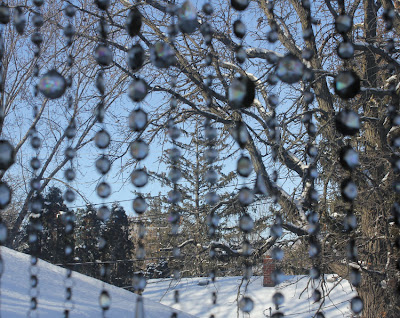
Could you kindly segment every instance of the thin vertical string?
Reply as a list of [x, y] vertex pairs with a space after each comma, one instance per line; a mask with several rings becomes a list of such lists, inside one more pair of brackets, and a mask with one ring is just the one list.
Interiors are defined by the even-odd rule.
[[[72, 276], [72, 272], [73, 268], [71, 264], [73, 260], [75, 247], [73, 233], [74, 235], [75, 216], [73, 211], [68, 205], [75, 201], [75, 194], [69, 184], [75, 179], [76, 173], [74, 169], [73, 162], [76, 152], [73, 146], [73, 140], [76, 130], [68, 126], [65, 132], [67, 139], [67, 146], [65, 152], [65, 156], [69, 163], [69, 167], [64, 171], [64, 176], [67, 181], [68, 185], [67, 189], [64, 194], [68, 210], [61, 216], [64, 227], [64, 231], [67, 237], [64, 248], [64, 255], [63, 262], [66, 269], [66, 275], [64, 279], [65, 296], [64, 303], [64, 318], [68, 318], [75, 305], [72, 299], [72, 290], [74, 283]], [[74, 118], [74, 102], [72, 94], [73, 90], [72, 88], [73, 84], [72, 72], [73, 60], [73, 39], [75, 32], [73, 24], [73, 20], [76, 11], [74, 6], [65, 1], [64, 13], [67, 17], [68, 22], [63, 31], [66, 42], [66, 46], [65, 50], [67, 55], [66, 62], [69, 72], [67, 83], [69, 87], [67, 99], [67, 112], [73, 112], [70, 116], [69, 123], [73, 122]]]
[[[129, 128], [136, 134], [135, 139], [130, 145], [130, 153], [135, 162], [136, 166], [131, 175], [131, 182], [138, 190], [136, 198], [133, 201], [133, 210], [139, 215], [138, 236], [138, 245], [136, 249], [136, 257], [140, 263], [139, 265], [145, 266], [144, 260], [146, 253], [143, 241], [146, 231], [145, 225], [142, 219], [144, 213], [147, 209], [148, 205], [140, 190], [143, 187], [148, 184], [148, 175], [146, 169], [141, 167], [142, 161], [148, 156], [149, 150], [148, 144], [141, 137], [148, 124], [147, 113], [142, 109], [141, 104], [148, 92], [148, 85], [145, 80], [140, 77], [140, 70], [143, 65], [144, 59], [144, 51], [138, 39], [128, 52], [128, 64], [131, 70], [137, 74], [132, 75], [133, 79], [128, 88], [128, 95], [133, 102], [137, 105], [136, 109], [132, 111], [129, 117]], [[144, 317], [145, 311], [143, 301], [141, 295], [147, 283], [142, 271], [134, 272], [133, 281], [133, 289], [139, 295], [136, 299], [135, 318], [140, 318]], [[142, 16], [138, 8], [139, 0], [136, 5], [131, 7], [127, 17], [125, 26], [128, 34], [132, 39], [139, 35], [142, 24]]]
[[[219, 218], [217, 212], [212, 210], [212, 207], [218, 203], [219, 197], [216, 191], [216, 183], [218, 179], [218, 174], [213, 168], [213, 164], [217, 158], [215, 144], [217, 136], [217, 129], [212, 124], [210, 120], [206, 117], [204, 124], [204, 130], [207, 146], [205, 153], [205, 159], [209, 166], [204, 179], [209, 183], [210, 189], [206, 196], [206, 203], [210, 206], [211, 210], [207, 217], [208, 234], [211, 240], [216, 237], [216, 233], [219, 222]], [[208, 72], [204, 85], [206, 89], [206, 101], [207, 107], [211, 107], [213, 103], [212, 96], [210, 92], [212, 85], [213, 75], [210, 69], [213, 61], [211, 52], [212, 48], [213, 30], [212, 26], [209, 22], [209, 18], [213, 13], [213, 9], [211, 1], [208, 1], [203, 4], [202, 10], [205, 15], [205, 22], [201, 25], [200, 30], [203, 36], [205, 45], [205, 65]], [[215, 283], [217, 272], [217, 268], [215, 258], [216, 257], [214, 247], [211, 245], [209, 254], [211, 261], [211, 266], [209, 276], [212, 282]], [[212, 291], [210, 299], [211, 301], [211, 311], [210, 318], [216, 318], [217, 295], [217, 291]]]
[[[243, 180], [242, 184], [244, 184], [253, 171], [253, 167], [251, 159], [245, 154], [244, 150], [248, 141], [249, 137], [246, 126], [242, 120], [242, 115], [240, 110], [251, 106], [255, 96], [255, 84], [250, 80], [246, 74], [237, 74], [231, 83], [229, 90], [229, 101], [230, 107], [234, 110], [233, 115], [237, 122], [234, 131], [234, 136], [239, 145], [241, 154], [237, 162], [237, 173]], [[244, 313], [250, 313], [254, 307], [254, 303], [252, 299], [246, 295], [249, 281], [252, 275], [252, 256], [253, 252], [251, 244], [248, 237], [254, 227], [254, 221], [247, 211], [247, 207], [254, 201], [254, 191], [247, 186], [243, 186], [239, 191], [237, 195], [237, 199], [241, 209], [241, 215], [239, 219], [239, 225], [242, 235], [242, 253], [241, 251], [243, 270], [243, 278], [247, 283], [242, 297], [238, 303], [238, 307]], [[240, 44], [236, 47], [235, 56], [237, 62], [243, 65], [247, 59], [247, 55], [243, 46], [246, 33], [246, 26], [242, 19], [242, 12], [247, 9], [250, 1], [242, 1], [232, 0], [231, 5], [239, 14], [238, 18], [233, 24], [233, 29], [234, 33], [240, 40]]]
[[[171, 66], [169, 64], [168, 70], [171, 88], [170, 111], [170, 116], [167, 124], [168, 134], [172, 144], [172, 149], [170, 149], [170, 154], [177, 154], [179, 155], [170, 157], [172, 166], [170, 170], [169, 177], [173, 185], [173, 190], [169, 192], [168, 198], [171, 205], [171, 211], [169, 219], [171, 226], [171, 239], [173, 248], [172, 261], [173, 278], [178, 281], [181, 277], [181, 273], [179, 263], [181, 252], [177, 243], [179, 231], [180, 217], [179, 204], [182, 198], [182, 194], [181, 194], [177, 183], [181, 177], [181, 173], [177, 165], [180, 157], [180, 151], [176, 145], [176, 141], [180, 136], [181, 132], [174, 122], [173, 115], [175, 113], [177, 105], [177, 100], [174, 94], [177, 82], [177, 75], [171, 70]], [[175, 4], [175, 0], [169, 5], [169, 9], [171, 16], [171, 23], [168, 32], [168, 36], [171, 47], [175, 47], [175, 39], [178, 32], [177, 30], [176, 19], [177, 7]], [[179, 304], [179, 290], [174, 290], [174, 300], [175, 304]], [[179, 317], [177, 312], [173, 312], [170, 317], [173, 318]]]
[[[0, 24], [0, 54], [1, 58], [0, 63], [0, 95], [3, 100], [0, 101], [0, 117], [3, 124], [5, 115], [3, 102], [4, 98], [5, 80], [3, 70], [3, 63], [2, 58], [5, 54], [6, 50], [4, 40], [4, 25], [8, 24], [10, 20], [10, 10], [8, 6], [4, 4], [1, 5], [2, 17]], [[0, 151], [4, 158], [0, 160], [0, 169], [3, 173], [15, 162], [15, 153], [14, 148], [9, 141], [0, 138]], [[1, 316], [1, 280], [4, 269], [4, 261], [1, 255], [1, 246], [5, 244], [7, 240], [7, 228], [0, 216], [0, 318]], [[0, 181], [0, 194], [1, 198], [0, 203], [0, 210], [5, 209], [11, 201], [11, 190], [7, 183], [3, 181]], [[22, 23], [22, 33], [25, 26], [24, 22], [24, 17], [21, 17], [19, 25]], [[18, 6], [16, 17], [22, 11]]]
[[[33, 191], [30, 201], [30, 213], [28, 229], [29, 235], [29, 241], [31, 256], [31, 260], [29, 269], [30, 279], [30, 304], [28, 313], [28, 317], [32, 317], [35, 313], [38, 317], [37, 306], [38, 308], [39, 286], [38, 275], [39, 271], [38, 264], [38, 256], [40, 252], [39, 248], [39, 234], [41, 227], [41, 215], [43, 207], [43, 200], [39, 192], [41, 188], [41, 181], [37, 174], [37, 172], [41, 165], [39, 158], [39, 150], [41, 145], [41, 141], [35, 126], [31, 132], [31, 146], [36, 151], [36, 155], [31, 160], [30, 164], [33, 171], [33, 176], [31, 182], [31, 187]], [[44, 1], [33, 1], [33, 3], [36, 8], [32, 20], [35, 30], [31, 37], [31, 41], [35, 45], [34, 52], [35, 63], [33, 73], [34, 81], [37, 81], [34, 85], [34, 96], [37, 97], [39, 93], [40, 86], [37, 82], [39, 75], [40, 65], [39, 65], [41, 45], [43, 38], [40, 29], [43, 24], [43, 19], [41, 11], [41, 7], [44, 3]], [[33, 119], [37, 118], [39, 109], [37, 103], [34, 103], [33, 110]]]
[[[356, 237], [357, 220], [355, 215], [354, 204], [358, 194], [358, 190], [354, 177], [354, 171], [359, 165], [359, 159], [357, 151], [353, 149], [352, 144], [356, 144], [354, 136], [357, 135], [361, 126], [359, 116], [357, 112], [351, 108], [351, 103], [344, 102], [344, 107], [336, 114], [335, 119], [336, 130], [344, 136], [343, 145], [339, 152], [339, 162], [345, 171], [347, 176], [342, 180], [340, 187], [342, 198], [344, 202], [347, 214], [345, 218], [344, 229], [348, 234], [348, 240], [346, 257], [348, 261], [350, 282], [354, 287], [358, 287], [361, 282], [361, 273], [358, 268], [354, 268], [351, 264], [358, 264], [358, 255]], [[353, 18], [345, 13], [345, 9], [344, 0], [338, 1], [340, 14], [336, 17], [335, 24], [336, 32], [342, 36], [343, 40], [338, 46], [337, 51], [338, 56], [342, 59], [345, 68], [352, 67], [346, 62], [354, 55], [354, 48], [349, 37], [353, 24]], [[335, 93], [343, 100], [347, 100], [352, 98], [360, 91], [360, 80], [357, 74], [349, 68], [345, 70], [338, 72], [334, 80], [334, 85]], [[361, 313], [364, 307], [363, 300], [358, 296], [354, 296], [350, 302], [350, 307], [353, 313], [357, 315]]]
[[[392, 216], [394, 219], [394, 224], [400, 229], [400, 202], [399, 198], [400, 176], [400, 156], [395, 155], [392, 160], [392, 165], [395, 178], [393, 188], [395, 195], [395, 201], [392, 207]], [[389, 87], [392, 92], [391, 101], [388, 106], [388, 114], [390, 119], [390, 123], [392, 127], [400, 125], [400, 115], [398, 109], [399, 101], [399, 97], [396, 91], [396, 86], [393, 82]], [[389, 263], [388, 261], [385, 269], [387, 273], [394, 267], [395, 276], [399, 277], [400, 271], [400, 258], [395, 257], [399, 257], [400, 245], [400, 236], [397, 230], [397, 234], [393, 235], [394, 242], [393, 247], [398, 250], [396, 254], [393, 250], [389, 252], [394, 256]], [[385, 28], [388, 33], [393, 29], [394, 19], [396, 12], [392, 9], [384, 10], [383, 14], [383, 18], [385, 22]], [[386, 50], [389, 55], [392, 55], [396, 53], [393, 39], [388, 39], [386, 46]], [[399, 151], [400, 137], [396, 137], [391, 140], [391, 146]], [[396, 74], [396, 68], [392, 65], [388, 63], [387, 68], [391, 75]], [[400, 282], [398, 278], [396, 281], [396, 292], [400, 294]], [[394, 263], [396, 264], [389, 264]]]
[[[94, 1], [101, 13], [101, 17], [98, 26], [98, 30], [99, 43], [95, 49], [94, 57], [100, 68], [96, 78], [96, 87], [100, 95], [100, 101], [96, 109], [96, 119], [101, 128], [96, 134], [94, 139], [96, 147], [101, 150], [102, 155], [96, 162], [96, 167], [102, 176], [100, 181], [96, 188], [97, 195], [103, 200], [103, 204], [97, 212], [97, 216], [101, 221], [106, 222], [111, 214], [110, 210], [104, 203], [105, 199], [111, 195], [111, 187], [106, 180], [106, 175], [109, 171], [111, 167], [111, 163], [107, 155], [106, 150], [110, 144], [111, 138], [108, 132], [104, 121], [105, 105], [105, 92], [106, 88], [105, 81], [105, 68], [112, 65], [113, 61], [113, 51], [108, 47], [107, 40], [109, 30], [109, 26], [105, 19], [105, 14], [110, 5], [110, 1], [100, 1], [96, 0]], [[106, 247], [108, 243], [105, 238], [100, 236], [98, 245], [102, 264], [99, 272], [103, 282], [99, 298], [99, 304], [102, 311], [102, 317], [106, 317], [106, 313], [109, 309], [111, 305], [111, 297], [108, 291], [105, 287], [105, 281], [109, 273], [109, 264], [105, 263]]]
[[[308, 139], [305, 151], [309, 159], [309, 162], [305, 173], [303, 185], [303, 192], [305, 196], [303, 207], [307, 215], [308, 225], [309, 254], [312, 264], [310, 271], [310, 275], [312, 279], [312, 286], [315, 287], [312, 294], [312, 298], [316, 304], [321, 301], [323, 295], [318, 287], [319, 285], [321, 272], [320, 265], [320, 258], [321, 248], [318, 240], [318, 236], [320, 227], [319, 222], [318, 203], [319, 197], [318, 192], [315, 188], [315, 183], [318, 176], [317, 166], [318, 150], [315, 144], [315, 140], [317, 132], [317, 128], [312, 119], [312, 113], [310, 109], [315, 96], [311, 90], [311, 80], [313, 76], [306, 75], [312, 70], [305, 70], [306, 76], [303, 76], [303, 84], [302, 99], [304, 110], [304, 114], [302, 121], [306, 128]], [[303, 38], [305, 42], [305, 47], [302, 52], [302, 58], [307, 62], [311, 61], [315, 53], [310, 43], [314, 42], [314, 38], [312, 26], [311, 1], [307, 0], [302, 0], [301, 4], [306, 14], [307, 23], [303, 31]], [[323, 313], [318, 311], [316, 317], [324, 317]]]

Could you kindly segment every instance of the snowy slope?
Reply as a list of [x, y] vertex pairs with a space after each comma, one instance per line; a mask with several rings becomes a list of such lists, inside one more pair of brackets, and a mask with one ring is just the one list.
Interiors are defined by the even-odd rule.
[[[205, 282], [205, 278], [194, 278], [182, 279], [178, 284], [174, 281], [169, 279], [161, 280], [149, 280], [148, 284], [144, 293], [145, 297], [179, 309], [202, 318], [209, 318], [212, 312], [216, 318], [228, 317], [236, 318], [249, 317], [258, 318], [269, 317], [269, 308], [273, 307], [272, 298], [275, 288], [262, 287], [262, 277], [253, 277], [247, 289], [247, 294], [254, 300], [254, 308], [250, 315], [245, 315], [240, 312], [237, 317], [237, 304], [236, 299], [241, 277], [222, 277], [216, 279], [216, 283], [205, 286], [198, 286], [199, 281]], [[304, 276], [287, 276], [285, 281], [279, 286], [279, 291], [285, 295], [285, 301], [281, 308], [286, 317], [297, 318], [310, 318], [314, 316], [321, 303], [314, 303], [311, 296], [313, 290], [310, 283], [310, 289], [306, 289], [310, 277]], [[349, 308], [349, 300], [357, 294], [352, 290], [349, 283], [345, 280], [333, 282], [326, 282], [325, 291], [329, 293], [321, 307], [326, 318], [336, 318], [351, 317], [351, 312]], [[179, 289], [181, 303], [174, 305], [173, 294], [174, 289]], [[217, 306], [212, 306], [212, 299], [211, 295], [213, 291], [217, 291]], [[245, 282], [240, 290], [245, 291]]]
[[[28, 255], [20, 253], [1, 246], [1, 254], [4, 261], [4, 272], [1, 278], [1, 294], [0, 298], [1, 302], [1, 317], [6, 318], [13, 318], [26, 317], [30, 300], [29, 293], [29, 275], [28, 271], [30, 262]], [[53, 265], [39, 259], [39, 286], [40, 290], [39, 303], [39, 316], [42, 318], [49, 318], [62, 317], [64, 299], [65, 295], [64, 291], [63, 280], [65, 276], [65, 269]], [[71, 313], [70, 317], [74, 318], [83, 317], [101, 317], [101, 311], [99, 307], [98, 298], [102, 286], [102, 282], [84, 275], [74, 272], [73, 299], [75, 303], [75, 308]], [[111, 308], [107, 313], [106, 317], [115, 318], [134, 317], [134, 313], [136, 301], [136, 295], [125, 290], [106, 284], [107, 289], [110, 293], [112, 300]], [[144, 298], [145, 318], [169, 318], [173, 309], [159, 303]], [[178, 318], [194, 318], [191, 314], [179, 313]]]

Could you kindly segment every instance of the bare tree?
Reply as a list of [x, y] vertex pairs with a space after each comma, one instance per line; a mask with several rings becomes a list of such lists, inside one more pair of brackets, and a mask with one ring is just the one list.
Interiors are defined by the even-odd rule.
[[[157, 106], [148, 105], [150, 118], [146, 131], [139, 136], [150, 142], [161, 140], [170, 116], [178, 123], [200, 115], [214, 122], [226, 136], [234, 127], [244, 124], [250, 136], [245, 148], [250, 156], [256, 173], [262, 177], [269, 193], [277, 196], [284, 229], [299, 238], [308, 236], [307, 203], [312, 187], [307, 178], [310, 164], [305, 153], [307, 130], [301, 119], [312, 114], [316, 121], [315, 144], [318, 148], [318, 164], [319, 176], [314, 186], [321, 192], [318, 201], [320, 221], [322, 228], [319, 238], [322, 248], [320, 263], [325, 272], [337, 272], [341, 276], [347, 278], [351, 267], [362, 271], [363, 279], [357, 290], [364, 301], [363, 317], [395, 317], [399, 310], [399, 271], [395, 268], [400, 253], [393, 243], [400, 232], [391, 221], [391, 208], [399, 196], [391, 188], [397, 177], [391, 161], [399, 155], [393, 141], [398, 137], [398, 127], [392, 127], [390, 116], [385, 107], [389, 102], [393, 113], [398, 111], [398, 71], [400, 67], [396, 46], [399, 40], [400, 18], [392, 0], [323, 1], [315, 1], [311, 8], [313, 19], [309, 19], [304, 2], [299, 0], [281, 1], [260, 0], [252, 1], [243, 20], [248, 26], [247, 36], [242, 44], [233, 36], [232, 23], [236, 18], [236, 14], [227, 3], [215, 3], [215, 15], [208, 18], [214, 29], [212, 43], [206, 46], [200, 32], [178, 35], [173, 48], [177, 59], [172, 71], [178, 76], [176, 90], [172, 91], [169, 84], [170, 73], [156, 68], [150, 63], [148, 52], [155, 41], [169, 41], [166, 31], [171, 22], [169, 2], [148, 0], [137, 5], [142, 15], [143, 25], [139, 38], [146, 50], [144, 67], [134, 75], [124, 60], [131, 42], [124, 28], [126, 15], [132, 4], [125, 1], [112, 3], [105, 16], [111, 28], [107, 44], [114, 50], [114, 63], [106, 72], [109, 85], [107, 99], [108, 116], [116, 125], [112, 151], [115, 158], [124, 160], [123, 169], [135, 164], [126, 158], [130, 139], [139, 137], [127, 131], [125, 122], [119, 122], [119, 114], [127, 108], [124, 93], [131, 79], [136, 76], [145, 78], [154, 96], [174, 96], [178, 102], [176, 109], [169, 108], [168, 98], [160, 99]], [[80, 1], [73, 4], [79, 12], [75, 49], [77, 57], [74, 68], [75, 107], [74, 114], [79, 125], [75, 146], [79, 150], [88, 144], [95, 121], [89, 110], [95, 106], [93, 92], [89, 87], [96, 77], [90, 53], [98, 39], [94, 29], [100, 15], [94, 5]], [[353, 176], [358, 186], [358, 198], [353, 205], [360, 225], [352, 235], [344, 233], [345, 206], [339, 196], [341, 182], [347, 175], [338, 162], [338, 152], [345, 142], [335, 128], [333, 116], [344, 106], [361, 114], [362, 126], [357, 136], [345, 141], [360, 153], [360, 166]], [[61, 159], [55, 160], [64, 138], [63, 127], [55, 127], [50, 118], [45, 116], [49, 101], [44, 100], [38, 121], [42, 124], [39, 131], [54, 136], [44, 148], [47, 152], [40, 176], [44, 179], [43, 188], [54, 178], [65, 162]], [[26, 101], [31, 99], [25, 88], [28, 78], [21, 85], [20, 62], [14, 58], [17, 50], [9, 49], [9, 69], [6, 81], [10, 96], [5, 104], [6, 114], [3, 127], [7, 127], [7, 119], [13, 111], [19, 115], [15, 96], [24, 96]], [[275, 83], [276, 62], [288, 52], [298, 58], [312, 77], [310, 87], [303, 80], [298, 84]], [[238, 111], [231, 108], [228, 98], [229, 87], [236, 74], [248, 77], [255, 85], [256, 97], [251, 107]], [[333, 93], [332, 82], [338, 71], [351, 68], [362, 79], [361, 90], [350, 102], [341, 99]], [[342, 11], [353, 18], [354, 27], [345, 35], [355, 49], [354, 58], [343, 62], [337, 57], [336, 46], [342, 39], [335, 30], [334, 21]], [[43, 57], [51, 61], [61, 44], [57, 39], [53, 47], [54, 35], [64, 26], [59, 14], [62, 8], [52, 3], [54, 9], [47, 12], [48, 42], [44, 43], [52, 53]], [[256, 259], [271, 248], [276, 241], [275, 237], [262, 237], [253, 252]], [[346, 262], [346, 246], [351, 239], [355, 239], [360, 262]], [[275, 143], [267, 131], [274, 112], [280, 131], [280, 143]], [[276, 186], [270, 173], [273, 169], [272, 152], [277, 153], [280, 180]], [[27, 214], [26, 202], [13, 225], [12, 237], [16, 234]], [[383, 10], [393, 16], [393, 29], [389, 33], [384, 31]], [[236, 61], [235, 53], [242, 45], [245, 49], [247, 60], [241, 64]], [[239, 256], [228, 246], [214, 242], [233, 257]], [[270, 102], [273, 93], [281, 99], [278, 108]], [[310, 90], [315, 94], [315, 100], [305, 107]], [[209, 73], [213, 75], [213, 83], [210, 87], [204, 83]], [[29, 73], [31, 60], [28, 56], [23, 74]], [[206, 20], [203, 14], [199, 12], [199, 27], [203, 26]], [[19, 142], [22, 146], [27, 139], [27, 128]], [[208, 53], [211, 58], [210, 67], [204, 62]], [[267, 228], [266, 220], [261, 218], [258, 224]], [[7, 133], [3, 130], [3, 135], [7, 136], [14, 132], [11, 126]], [[18, 39], [10, 36], [10, 43], [18, 43]], [[270, 42], [275, 35], [279, 41], [274, 44]], [[66, 114], [61, 112], [57, 115], [64, 119]]]

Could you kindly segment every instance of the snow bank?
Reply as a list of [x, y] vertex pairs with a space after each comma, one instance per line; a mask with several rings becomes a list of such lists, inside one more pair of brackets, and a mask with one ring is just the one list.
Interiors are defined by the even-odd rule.
[[[30, 256], [1, 246], [1, 254], [4, 261], [4, 272], [1, 278], [1, 288], [0, 305], [1, 317], [10, 318], [26, 317], [30, 302], [29, 291], [29, 280], [30, 276], [28, 271], [30, 262]], [[39, 286], [40, 292], [38, 308], [39, 317], [46, 318], [62, 317], [65, 291], [63, 280], [65, 276], [66, 270], [60, 267], [53, 265], [39, 259]], [[73, 291], [73, 299], [75, 304], [75, 308], [71, 313], [70, 318], [97, 317], [101, 317], [101, 311], [99, 307], [98, 299], [103, 282], [78, 273], [73, 272], [73, 277], [74, 282]], [[111, 296], [112, 300], [111, 308], [107, 312], [106, 317], [113, 318], [123, 318], [134, 317], [136, 299], [136, 295], [120, 288], [105, 284]], [[161, 304], [144, 298], [145, 318], [169, 318], [173, 311], [171, 308]], [[193, 318], [193, 316], [185, 313], [179, 313], [178, 318]]]
[[[275, 313], [272, 297], [275, 292], [275, 288], [262, 287], [262, 277], [253, 277], [247, 287], [246, 295], [250, 296], [254, 302], [254, 308], [250, 315], [245, 315], [239, 311], [238, 315], [236, 298], [241, 277], [222, 277], [216, 279], [215, 283], [204, 284], [204, 278], [194, 278], [182, 279], [178, 284], [175, 280], [163, 279], [149, 280], [148, 284], [144, 293], [145, 297], [179, 309], [202, 318], [209, 318], [212, 313], [217, 317], [233, 317], [251, 317], [258, 318], [269, 317], [269, 307]], [[281, 308], [286, 317], [301, 318], [312, 318], [321, 304], [323, 312], [327, 318], [351, 317], [349, 301], [356, 293], [345, 279], [332, 282], [325, 281], [324, 286], [326, 296], [324, 302], [314, 303], [312, 296], [313, 289], [311, 280], [308, 290], [309, 276], [286, 276], [286, 280], [278, 286], [279, 291], [285, 296], [285, 301]], [[177, 288], [180, 292], [180, 303], [174, 305], [173, 294]], [[211, 293], [217, 291], [217, 306], [213, 306]], [[245, 281], [240, 289], [242, 296], [246, 287]], [[326, 275], [325, 278], [332, 277], [332, 275]]]

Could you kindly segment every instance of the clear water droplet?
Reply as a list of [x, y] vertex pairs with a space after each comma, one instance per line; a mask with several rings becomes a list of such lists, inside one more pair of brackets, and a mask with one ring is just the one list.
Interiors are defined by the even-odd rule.
[[284, 252], [281, 248], [277, 247], [274, 247], [271, 252], [271, 257], [275, 260], [280, 261], [282, 260], [284, 256]]
[[[4, 245], [6, 243], [8, 236], [8, 230], [7, 226], [3, 223], [0, 223], [0, 244]], [[0, 269], [0, 276], [4, 268], [2, 259], [1, 258]]]
[[314, 267], [310, 269], [309, 274], [312, 279], [316, 279], [320, 278], [321, 272], [320, 274], [320, 270], [316, 267]]
[[30, 162], [30, 164], [33, 170], [37, 170], [40, 169], [41, 165], [41, 164], [40, 160], [36, 157], [33, 157]]
[[39, 89], [42, 94], [47, 98], [52, 99], [56, 99], [61, 97], [64, 93], [66, 89], [67, 85], [65, 78], [59, 73], [56, 70], [52, 69], [43, 75], [40, 80], [39, 85]]
[[71, 4], [67, 4], [65, 8], [64, 9], [65, 14], [69, 17], [71, 18], [75, 16], [76, 12], [76, 11], [75, 7]]
[[312, 297], [314, 301], [314, 302], [318, 302], [320, 301], [322, 296], [321, 292], [317, 289], [316, 288], [313, 292]]
[[241, 39], [244, 38], [245, 35], [247, 30], [246, 27], [246, 25], [240, 20], [236, 20], [233, 24], [233, 29], [234, 33], [237, 37]]
[[8, 24], [10, 20], [10, 8], [8, 6], [3, 3], [0, 6], [0, 23], [3, 24]]
[[281, 81], [291, 84], [298, 82], [302, 79], [305, 67], [303, 63], [295, 56], [292, 54], [288, 54], [283, 57], [279, 59], [276, 68], [275, 73]]
[[99, 9], [102, 10], [107, 10], [109, 7], [111, 3], [111, 1], [109, 0], [94, 0], [94, 2]]
[[206, 15], [211, 16], [214, 11], [212, 6], [210, 2], [206, 2], [206, 4], [205, 2], [202, 8], [202, 10]]
[[170, 171], [168, 175], [168, 177], [173, 183], [177, 183], [182, 176], [181, 170], [179, 168], [173, 167]]
[[346, 216], [345, 215], [344, 223], [344, 227], [345, 231], [351, 231], [357, 228], [357, 219], [355, 215], [351, 212], [348, 212]]
[[236, 58], [237, 62], [241, 64], [245, 62], [247, 58], [247, 54], [245, 48], [243, 46], [239, 46], [236, 51], [235, 54], [236, 54]]
[[73, 202], [74, 201], [76, 196], [75, 197], [75, 192], [73, 190], [69, 189], [67, 189], [64, 194], [64, 197], [65, 201], [69, 202]]
[[70, 168], [69, 168], [65, 170], [64, 175], [64, 176], [66, 180], [71, 181], [75, 179], [76, 174], [74, 169]]

